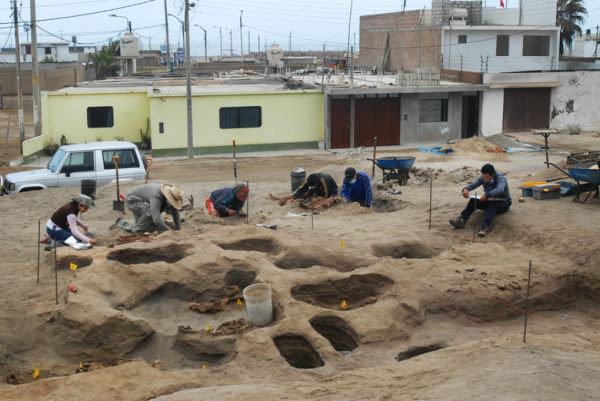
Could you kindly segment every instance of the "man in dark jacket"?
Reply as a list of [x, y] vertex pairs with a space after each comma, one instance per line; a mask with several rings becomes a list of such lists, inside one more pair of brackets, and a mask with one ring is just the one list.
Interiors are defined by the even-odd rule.
[[335, 196], [338, 194], [338, 187], [334, 179], [330, 175], [322, 173], [312, 173], [307, 178], [305, 182], [295, 190], [291, 197], [294, 199], [304, 199], [312, 197], [320, 197], [327, 198]]
[[343, 183], [341, 194], [347, 202], [357, 202], [364, 207], [370, 207], [372, 202], [372, 195], [371, 182], [369, 176], [363, 172], [357, 172], [355, 168], [349, 166], [345, 171], [345, 177]]
[[222, 217], [240, 215], [249, 194], [249, 188], [244, 184], [239, 184], [232, 188], [224, 188], [213, 191], [206, 203], [207, 208], [209, 213], [218, 217]]
[[[462, 195], [466, 198], [470, 198], [466, 207], [459, 216], [449, 221], [452, 226], [458, 229], [464, 228], [467, 221], [473, 212], [477, 209], [484, 210], [485, 214], [484, 221], [478, 232], [479, 237], [485, 237], [491, 230], [491, 225], [496, 214], [501, 214], [508, 211], [512, 203], [507, 180], [504, 175], [497, 173], [493, 165], [489, 164], [485, 164], [481, 169], [481, 178], [463, 188]], [[469, 192], [480, 186], [483, 186], [484, 194], [479, 197], [471, 196]]]

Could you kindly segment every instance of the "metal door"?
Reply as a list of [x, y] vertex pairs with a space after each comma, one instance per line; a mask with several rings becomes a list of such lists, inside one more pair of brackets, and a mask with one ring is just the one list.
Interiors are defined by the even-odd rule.
[[344, 99], [331, 99], [331, 128], [330, 132], [331, 138], [331, 148], [346, 148], [350, 147], [350, 103], [348, 98]]
[[550, 113], [550, 100], [551, 88], [511, 88], [504, 90], [503, 127], [503, 132], [526, 132], [532, 129], [543, 129], [549, 127]]
[[355, 146], [373, 146], [373, 138], [378, 137], [377, 146], [396, 145], [400, 145], [400, 124], [401, 120], [400, 107], [400, 97], [386, 98], [359, 98], [355, 99]]

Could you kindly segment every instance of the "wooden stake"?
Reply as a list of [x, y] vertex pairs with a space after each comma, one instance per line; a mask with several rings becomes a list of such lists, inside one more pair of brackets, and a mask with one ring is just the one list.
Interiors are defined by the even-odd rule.
[[433, 180], [433, 176], [431, 176], [430, 179], [430, 185], [429, 210], [429, 231], [431, 230], [432, 220], [432, 190]]
[[530, 289], [530, 285], [532, 266], [532, 262], [530, 259], [529, 263], [528, 278], [527, 293], [526, 300], [525, 313], [524, 326], [523, 339], [523, 343], [526, 343], [526, 338], [528, 319], [529, 305]]
[[38, 220], [38, 228], [37, 247], [37, 281], [38, 285], [40, 281], [40, 250], [41, 230], [41, 222], [42, 221]]
[[372, 173], [372, 179], [374, 179], [375, 175], [375, 167], [376, 153], [377, 141], [377, 137], [374, 137], [373, 155]]
[[[476, 238], [477, 225], [475, 224], [474, 223], [473, 230], [473, 238], [472, 242], [474, 243]], [[475, 209], [473, 213], [475, 213], [477, 209], [477, 193], [475, 193], [474, 202], [474, 209]]]
[[56, 244], [56, 240], [54, 239], [54, 254], [55, 274], [55, 297], [56, 303], [58, 306], [58, 270], [57, 257]]
[[314, 211], [315, 210], [311, 211], [311, 230], [314, 230]]
[[232, 142], [232, 143], [233, 164], [235, 181], [235, 182], [237, 186], [238, 181], [237, 177], [237, 173], [236, 154], [236, 144], [234, 139]]

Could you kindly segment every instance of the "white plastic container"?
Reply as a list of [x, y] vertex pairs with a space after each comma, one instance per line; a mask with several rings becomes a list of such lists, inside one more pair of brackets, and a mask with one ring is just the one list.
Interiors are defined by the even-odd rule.
[[273, 317], [272, 296], [272, 292], [270, 286], [264, 283], [257, 283], [247, 286], [243, 291], [243, 297], [245, 301], [248, 318], [254, 326], [266, 326], [271, 322]]

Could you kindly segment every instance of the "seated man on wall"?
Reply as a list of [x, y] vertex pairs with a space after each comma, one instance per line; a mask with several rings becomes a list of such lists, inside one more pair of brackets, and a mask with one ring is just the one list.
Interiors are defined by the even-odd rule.
[[206, 200], [206, 206], [209, 214], [218, 217], [223, 217], [239, 215], [243, 215], [242, 210], [249, 194], [249, 187], [245, 184], [239, 184], [232, 188], [224, 188], [216, 190], [211, 193], [210, 198]]
[[[496, 172], [494, 166], [488, 163], [481, 168], [481, 178], [463, 188], [462, 195], [466, 198], [470, 198], [466, 207], [459, 216], [449, 221], [452, 226], [457, 229], [464, 228], [469, 218], [476, 209], [484, 210], [485, 214], [484, 221], [478, 232], [479, 237], [485, 237], [491, 230], [491, 225], [496, 214], [501, 214], [508, 211], [512, 203], [507, 180], [505, 176]], [[483, 186], [484, 194], [479, 197], [471, 196], [469, 192], [480, 186]]]
[[371, 182], [369, 176], [363, 172], [357, 172], [355, 168], [349, 166], [345, 171], [345, 177], [343, 183], [341, 194], [347, 202], [359, 202], [362, 207], [370, 207], [372, 202], [372, 195]]

